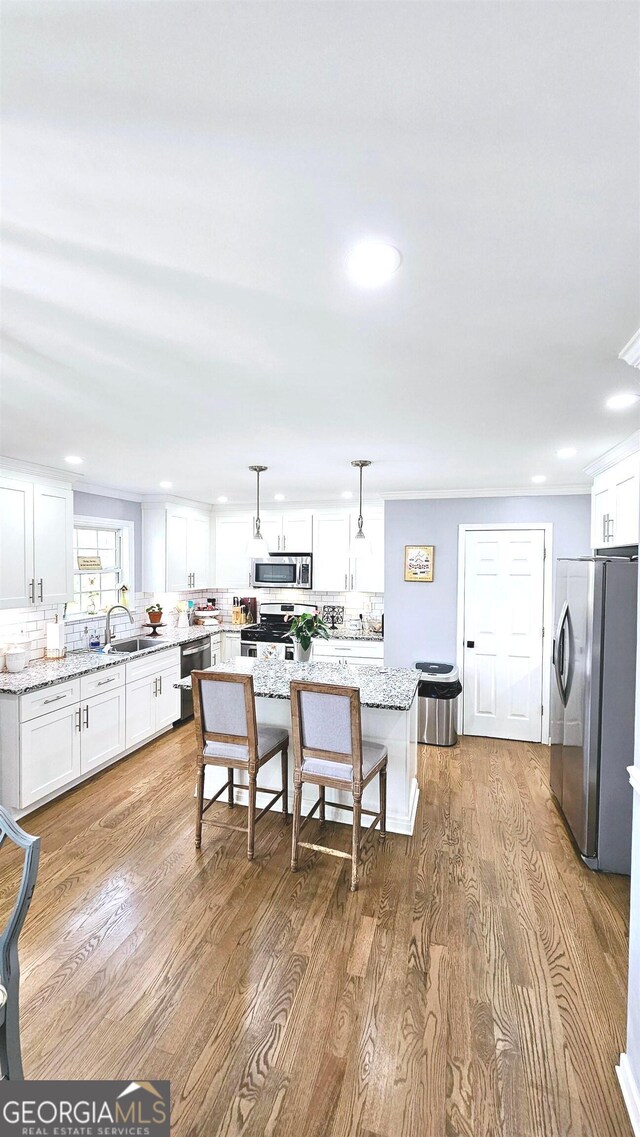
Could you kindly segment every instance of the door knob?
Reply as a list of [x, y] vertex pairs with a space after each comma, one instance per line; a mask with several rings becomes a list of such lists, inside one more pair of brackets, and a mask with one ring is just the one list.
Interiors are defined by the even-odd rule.
[[475, 646], [475, 641], [473, 640], [467, 640], [466, 643], [467, 648], [474, 648]]

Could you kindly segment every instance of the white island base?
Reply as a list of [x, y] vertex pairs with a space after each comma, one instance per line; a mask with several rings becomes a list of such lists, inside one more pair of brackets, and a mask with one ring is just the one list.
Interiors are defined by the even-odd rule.
[[[388, 751], [387, 831], [409, 835], [413, 832], [419, 792], [417, 778], [417, 697], [407, 711], [362, 706], [361, 712], [363, 739], [384, 744]], [[287, 699], [256, 697], [256, 716], [259, 723], [282, 726], [291, 731], [290, 703]], [[259, 770], [258, 784], [275, 790], [280, 788], [280, 754]], [[207, 765], [205, 772], [205, 798], [211, 798], [227, 779], [226, 769]], [[379, 780], [376, 776], [363, 792], [363, 808], [378, 811]], [[302, 810], [305, 815], [318, 797], [317, 786], [304, 785]], [[332, 809], [327, 804], [326, 819], [351, 825], [351, 815], [345, 811]], [[327, 789], [327, 798], [352, 804], [351, 793]], [[293, 751], [290, 743], [289, 756], [289, 809], [293, 800]], [[236, 802], [247, 806], [248, 794], [244, 788], [236, 789]], [[245, 772], [234, 770], [236, 786], [246, 786], [247, 780]], [[258, 795], [258, 810], [268, 801], [266, 795]], [[274, 809], [281, 810], [281, 801], [275, 804]], [[227, 797], [223, 795], [219, 800], [223, 805]], [[371, 820], [364, 817], [363, 826]]]

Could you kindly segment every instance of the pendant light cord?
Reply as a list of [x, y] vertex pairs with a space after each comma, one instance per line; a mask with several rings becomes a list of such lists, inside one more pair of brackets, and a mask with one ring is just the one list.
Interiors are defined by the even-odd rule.
[[359, 533], [363, 531], [363, 511], [362, 507], [363, 491], [363, 468], [360, 464], [359, 471], [359, 505], [358, 528]]

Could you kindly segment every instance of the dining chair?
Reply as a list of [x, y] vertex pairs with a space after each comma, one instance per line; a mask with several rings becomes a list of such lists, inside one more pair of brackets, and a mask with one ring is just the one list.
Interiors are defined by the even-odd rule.
[[5, 926], [0, 934], [0, 1078], [8, 1080], [23, 1080], [20, 1034], [19, 998], [20, 978], [18, 941], [30, 904], [36, 881], [39, 861], [40, 838], [29, 835], [17, 824], [6, 810], [0, 806], [0, 849], [7, 851], [6, 841], [10, 841], [24, 851], [21, 879], [13, 907]]
[[[247, 858], [253, 860], [256, 823], [282, 798], [284, 816], [288, 820], [288, 757], [289, 735], [287, 730], [278, 726], [257, 724], [253, 680], [251, 675], [194, 671], [192, 675], [194, 714], [198, 748], [195, 846], [201, 848], [203, 820], [219, 827], [247, 833]], [[234, 773], [235, 769], [246, 771], [248, 778], [248, 826], [238, 826], [203, 816], [215, 801], [227, 790], [229, 806], [234, 807]], [[258, 770], [279, 752], [281, 756], [282, 789], [277, 791], [257, 785]], [[228, 779], [215, 795], [204, 804], [204, 789], [205, 769], [207, 765], [227, 767]], [[268, 793], [272, 797], [266, 806], [256, 813], [256, 793]]]
[[[299, 846], [351, 860], [351, 891], [357, 891], [361, 847], [368, 834], [379, 821], [381, 838], [386, 834], [386, 788], [388, 753], [385, 745], [362, 740], [360, 693], [358, 687], [291, 681], [291, 703], [294, 762], [294, 791], [291, 871], [297, 871]], [[326, 804], [335, 808], [351, 811], [353, 816], [351, 854], [300, 840], [300, 832], [318, 809], [319, 821], [324, 821]], [[361, 804], [363, 789], [375, 776], [379, 776], [379, 812], [363, 809]], [[305, 818], [301, 821], [302, 788], [305, 783], [319, 786], [319, 797]], [[353, 805], [326, 801], [326, 788], [352, 792]], [[360, 830], [362, 814], [374, 817], [362, 836]]]

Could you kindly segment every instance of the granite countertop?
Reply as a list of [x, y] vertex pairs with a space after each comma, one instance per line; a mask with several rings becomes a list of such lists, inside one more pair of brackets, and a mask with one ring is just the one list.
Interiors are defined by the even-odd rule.
[[[321, 662], [307, 664], [281, 661], [260, 662], [249, 658], [236, 658], [208, 669], [220, 673], [253, 674], [255, 696], [285, 700], [290, 698], [290, 683], [292, 679], [359, 687], [362, 705], [370, 708], [408, 711], [412, 704], [418, 688], [419, 674], [415, 669], [401, 668], [380, 668], [372, 666], [354, 666]], [[187, 677], [174, 685], [186, 688], [191, 688], [191, 678]]]
[[[85, 650], [70, 653], [61, 660], [38, 659], [17, 673], [0, 672], [0, 692], [19, 695], [51, 686], [59, 682], [101, 670], [169, 648], [209, 636], [214, 629], [206, 627], [191, 626], [187, 628], [167, 629], [157, 636], [157, 640], [154, 644], [134, 653], [93, 651]], [[132, 628], [130, 635], [120, 636], [120, 641], [132, 638], [148, 638], [147, 629], [139, 630]]]

